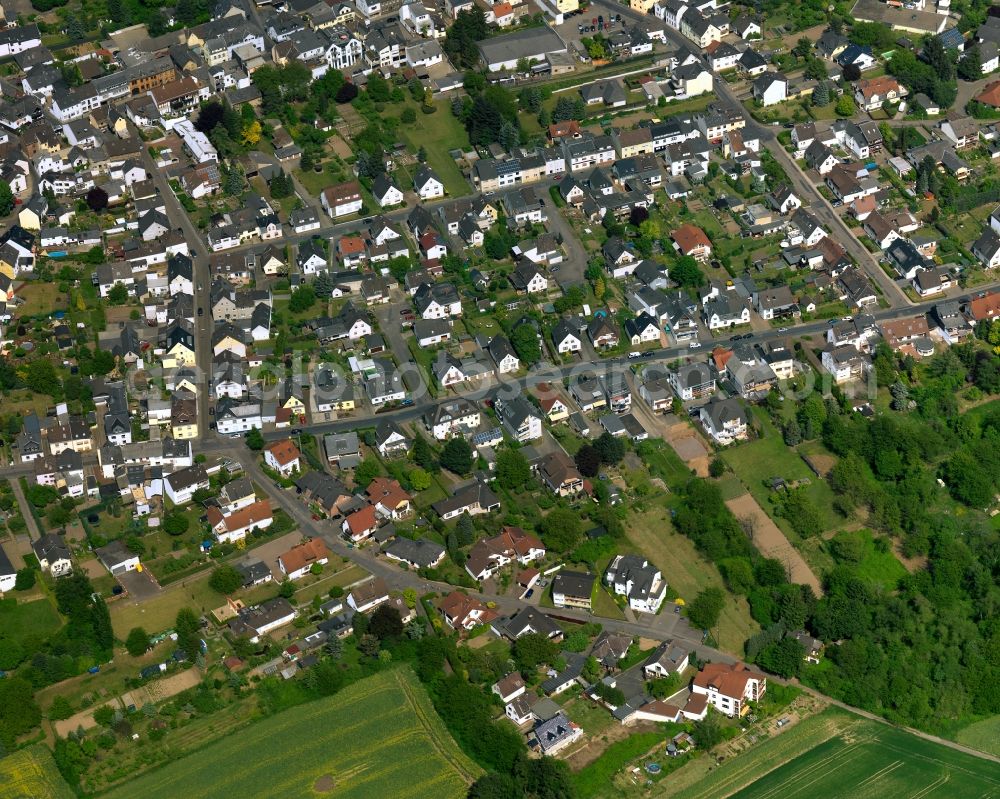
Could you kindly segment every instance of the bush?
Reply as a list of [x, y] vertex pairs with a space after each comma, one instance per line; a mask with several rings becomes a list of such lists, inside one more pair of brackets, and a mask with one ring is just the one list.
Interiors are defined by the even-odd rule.
[[36, 574], [33, 569], [26, 567], [17, 571], [15, 585], [15, 590], [22, 591], [27, 591], [34, 587], [36, 582]]

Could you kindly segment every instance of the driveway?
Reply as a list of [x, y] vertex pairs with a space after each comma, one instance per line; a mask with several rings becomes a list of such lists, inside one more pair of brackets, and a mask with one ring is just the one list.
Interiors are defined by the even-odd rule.
[[271, 570], [273, 579], [277, 582], [283, 581], [284, 576], [277, 563], [278, 557], [300, 543], [303, 537], [303, 531], [294, 531], [251, 550], [247, 554], [247, 559], [255, 559], [264, 562]]
[[147, 569], [140, 571], [130, 571], [117, 575], [117, 579], [132, 600], [136, 602], [141, 602], [157, 596], [162, 590], [151, 573]]

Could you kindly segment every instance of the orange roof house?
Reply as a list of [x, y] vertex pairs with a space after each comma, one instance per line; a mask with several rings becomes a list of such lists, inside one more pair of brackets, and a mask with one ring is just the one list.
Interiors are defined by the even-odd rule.
[[683, 224], [672, 233], [672, 238], [675, 243], [675, 248], [683, 255], [689, 255], [700, 260], [705, 260], [711, 255], [711, 243], [704, 231], [698, 227], [690, 224]]
[[206, 512], [207, 520], [220, 541], [240, 541], [245, 539], [247, 533], [257, 529], [263, 529], [271, 524], [273, 517], [269, 501], [261, 500], [250, 504], [228, 515], [224, 515], [218, 507], [213, 506], [208, 508]]
[[896, 79], [890, 76], [882, 76], [874, 78], [859, 80], [856, 85], [856, 89], [868, 103], [875, 97], [885, 98], [894, 92], [896, 96], [900, 96], [902, 92], [900, 85]]
[[993, 292], [974, 298], [969, 304], [969, 313], [974, 321], [988, 320], [1000, 316], [1000, 292]]
[[371, 535], [377, 527], [377, 518], [375, 505], [367, 505], [346, 517], [342, 526], [343, 531], [351, 536], [352, 541], [358, 542]]
[[456, 590], [439, 600], [438, 606], [447, 624], [454, 629], [470, 630], [480, 624], [485, 624], [497, 618], [497, 614], [491, 610], [479, 600], [462, 592]]
[[724, 714], [730, 716], [742, 716], [749, 710], [748, 701], [759, 701], [766, 691], [766, 677], [761, 673], [753, 670], [744, 663], [729, 664], [709, 663], [696, 675], [692, 683], [692, 692], [706, 696], [708, 703]]
[[290, 439], [272, 442], [265, 447], [264, 452], [265, 461], [269, 467], [286, 476], [299, 468], [301, 454], [295, 444]]
[[1000, 109], [1000, 81], [995, 81], [988, 84], [982, 92], [973, 99], [979, 102]]
[[330, 553], [324, 542], [320, 539], [314, 538], [289, 550], [278, 558], [279, 568], [291, 581], [302, 576], [316, 563], [323, 565], [328, 562]]
[[582, 133], [579, 121], [575, 120], [568, 120], [548, 125], [548, 135], [551, 141], [555, 141], [564, 138], [574, 138], [579, 137]]
[[357, 255], [365, 252], [365, 244], [364, 239], [360, 236], [355, 235], [353, 236], [346, 236], [342, 237], [338, 240], [337, 247], [338, 252], [343, 256]]
[[733, 354], [733, 350], [728, 348], [717, 346], [712, 351], [711, 356], [717, 371], [722, 372], [724, 371], [729, 360]]
[[375, 477], [366, 489], [367, 498], [374, 504], [376, 510], [394, 519], [400, 518], [410, 512], [410, 496], [401, 486], [397, 480], [383, 477]]

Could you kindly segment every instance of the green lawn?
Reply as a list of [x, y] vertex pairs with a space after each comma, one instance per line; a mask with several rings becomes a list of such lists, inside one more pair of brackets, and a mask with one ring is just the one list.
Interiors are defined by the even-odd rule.
[[425, 114], [418, 110], [416, 122], [408, 125], [400, 124], [399, 133], [415, 153], [422, 145], [427, 153], [427, 163], [438, 175], [444, 183], [447, 193], [454, 198], [472, 193], [472, 189], [463, 176], [460, 169], [448, 152], [455, 148], [466, 149], [470, 146], [466, 131], [457, 118], [453, 116], [450, 110], [450, 101], [440, 101], [435, 104], [438, 111], [432, 114]]
[[465, 796], [469, 785], [481, 772], [458, 748], [432, 707], [425, 691], [409, 669], [393, 669], [358, 682], [334, 696], [314, 701], [263, 720], [236, 734], [212, 741], [193, 753], [111, 791], [108, 799], [178, 797], [206, 799], [222, 796], [259, 796], [266, 785], [265, 795], [350, 797], [354, 799], [424, 799], [459, 799]]
[[769, 513], [779, 527], [794, 541], [798, 539], [787, 520], [775, 515], [770, 501], [771, 489], [764, 484], [773, 477], [780, 477], [787, 481], [809, 479], [809, 485], [803, 486], [803, 490], [817, 508], [823, 520], [823, 530], [830, 530], [836, 527], [842, 520], [832, 507], [834, 495], [827, 482], [814, 474], [795, 450], [785, 445], [779, 432], [761, 408], [753, 408], [753, 414], [762, 432], [760, 438], [728, 448], [723, 453], [723, 458], [765, 511]]
[[607, 590], [599, 581], [595, 581], [592, 597], [592, 610], [595, 615], [615, 619], [624, 619], [625, 617], [621, 609]]
[[199, 614], [209, 611], [224, 604], [226, 599], [208, 586], [210, 572], [206, 570], [195, 576], [185, 578], [167, 587], [155, 597], [138, 603], [126, 597], [110, 603], [112, 624], [116, 635], [123, 640], [133, 627], [141, 626], [152, 635], [173, 628], [177, 613], [182, 607], [189, 607]]
[[862, 561], [856, 565], [856, 571], [861, 579], [878, 584], [888, 591], [894, 590], [899, 580], [906, 575], [907, 571], [890, 549], [883, 552], [876, 547], [872, 535], [869, 531], [864, 530], [857, 533], [864, 541], [864, 547]]
[[0, 600], [0, 628], [4, 636], [16, 641], [27, 650], [33, 650], [62, 626], [62, 622], [56, 609], [48, 599], [43, 599], [19, 604], [13, 595]]
[[668, 486], [678, 487], [690, 480], [692, 473], [670, 445], [659, 439], [649, 439], [640, 443], [638, 449], [639, 454], [649, 470], [650, 475], [661, 478]]

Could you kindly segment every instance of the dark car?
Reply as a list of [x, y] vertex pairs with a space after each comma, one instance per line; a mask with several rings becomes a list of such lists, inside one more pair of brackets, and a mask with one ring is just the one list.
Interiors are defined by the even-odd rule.
[[729, 341], [733, 341], [733, 342], [741, 340], [742, 336], [740, 335], [734, 335], [729, 338]]
[[409, 407], [414, 405], [414, 400], [409, 398], [405, 399], [401, 401], [401, 406], [405, 407]]
[[198, 316], [203, 316], [204, 314], [204, 309], [203, 307], [199, 307], [198, 310]]
[[292, 428], [290, 431], [290, 435], [298, 435], [302, 433], [303, 432], [301, 428]]
[[530, 589], [526, 592], [525, 597], [526, 599], [532, 597], [533, 593], [533, 589]]

